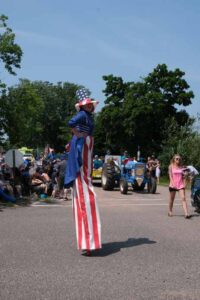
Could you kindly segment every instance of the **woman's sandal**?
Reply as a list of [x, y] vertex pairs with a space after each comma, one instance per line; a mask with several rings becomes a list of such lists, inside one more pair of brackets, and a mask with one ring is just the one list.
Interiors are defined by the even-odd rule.
[[168, 217], [172, 217], [173, 216], [171, 212], [168, 212]]
[[193, 216], [190, 215], [187, 215], [186, 214], [185, 219], [189, 219]]

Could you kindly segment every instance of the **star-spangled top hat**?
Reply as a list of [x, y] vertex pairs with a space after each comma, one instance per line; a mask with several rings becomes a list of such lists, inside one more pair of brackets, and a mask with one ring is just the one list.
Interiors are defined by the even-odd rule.
[[96, 105], [100, 102], [99, 101], [95, 101], [90, 98], [89, 95], [88, 91], [85, 89], [83, 88], [78, 90], [77, 89], [76, 96], [79, 102], [75, 104], [75, 107], [77, 111], [80, 111], [80, 107], [84, 105], [91, 104], [93, 104], [95, 110]]

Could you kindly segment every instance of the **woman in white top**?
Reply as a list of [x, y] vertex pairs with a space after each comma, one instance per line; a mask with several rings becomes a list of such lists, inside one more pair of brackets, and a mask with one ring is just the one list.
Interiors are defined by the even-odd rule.
[[160, 171], [161, 173], [160, 166], [160, 161], [158, 160], [157, 159], [156, 172], [157, 184], [159, 184], [160, 176]]

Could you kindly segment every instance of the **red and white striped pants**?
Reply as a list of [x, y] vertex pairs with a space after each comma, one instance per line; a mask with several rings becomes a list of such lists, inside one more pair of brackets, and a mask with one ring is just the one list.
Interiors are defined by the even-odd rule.
[[92, 183], [92, 178], [91, 178], [93, 162], [92, 156], [93, 154], [93, 136], [87, 136], [84, 143], [82, 153], [83, 166], [80, 168], [80, 172], [74, 183], [73, 190], [73, 208], [75, 220], [78, 249], [85, 250], [92, 250], [101, 248], [101, 226], [98, 207], [97, 205], [96, 196]]

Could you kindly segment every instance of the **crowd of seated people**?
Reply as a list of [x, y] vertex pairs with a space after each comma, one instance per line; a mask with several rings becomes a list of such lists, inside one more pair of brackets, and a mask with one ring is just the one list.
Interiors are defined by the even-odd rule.
[[5, 162], [4, 157], [1, 156], [0, 163], [0, 200], [3, 200], [15, 202], [16, 199], [18, 199], [31, 196], [33, 193], [39, 197], [42, 195], [53, 197], [63, 198], [68, 201], [69, 190], [64, 188], [64, 178], [67, 162], [67, 154], [66, 150], [63, 154], [56, 157], [53, 152], [52, 154], [45, 157], [41, 157], [33, 162], [29, 161], [30, 162], [25, 161], [20, 167], [16, 168], [10, 168]]

